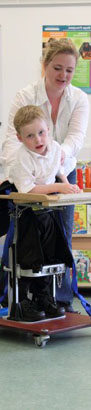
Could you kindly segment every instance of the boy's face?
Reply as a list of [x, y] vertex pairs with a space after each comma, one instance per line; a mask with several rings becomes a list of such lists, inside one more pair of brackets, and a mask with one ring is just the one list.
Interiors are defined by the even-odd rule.
[[49, 138], [48, 131], [48, 127], [46, 123], [43, 119], [36, 119], [31, 123], [21, 127], [20, 132], [21, 133], [17, 135], [19, 140], [30, 150], [34, 152], [38, 153], [42, 155], [45, 155], [48, 143]]

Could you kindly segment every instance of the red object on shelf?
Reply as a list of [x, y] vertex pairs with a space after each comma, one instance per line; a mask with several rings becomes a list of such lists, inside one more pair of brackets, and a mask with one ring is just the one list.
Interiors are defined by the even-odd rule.
[[82, 169], [77, 169], [77, 183], [80, 189], [83, 189], [83, 174]]
[[91, 187], [91, 168], [90, 167], [86, 167], [85, 172], [85, 185], [88, 189], [89, 188]]

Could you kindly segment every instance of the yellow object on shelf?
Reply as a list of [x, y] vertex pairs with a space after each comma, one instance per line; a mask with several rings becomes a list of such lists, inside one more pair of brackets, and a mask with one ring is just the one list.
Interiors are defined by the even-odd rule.
[[74, 214], [74, 219], [73, 230], [73, 234], [86, 234], [87, 232], [87, 206], [82, 204], [80, 205], [76, 204], [78, 205], [75, 205]]

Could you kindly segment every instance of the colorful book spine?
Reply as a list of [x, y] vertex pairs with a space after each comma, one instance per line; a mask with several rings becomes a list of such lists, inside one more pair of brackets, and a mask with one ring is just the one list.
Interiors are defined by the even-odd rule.
[[87, 282], [91, 283], [91, 251], [89, 250], [73, 250], [73, 256], [75, 261], [76, 267], [77, 278], [79, 282], [81, 282], [85, 284]]
[[73, 232], [73, 234], [86, 234], [87, 232], [87, 205], [75, 205], [74, 214]]

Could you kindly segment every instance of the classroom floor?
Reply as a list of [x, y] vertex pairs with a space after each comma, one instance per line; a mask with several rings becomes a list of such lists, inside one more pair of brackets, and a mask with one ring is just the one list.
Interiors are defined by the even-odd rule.
[[[70, 410], [90, 410], [91, 406], [91, 328], [86, 328], [84, 329], [77, 330], [59, 335], [52, 336], [44, 348], [40, 348], [35, 346], [33, 338], [30, 334], [22, 333], [13, 333], [0, 328], [0, 410]], [[80, 302], [74, 299], [74, 307], [79, 309], [85, 315], [84, 309], [81, 307]], [[91, 298], [86, 298], [91, 304]]]

